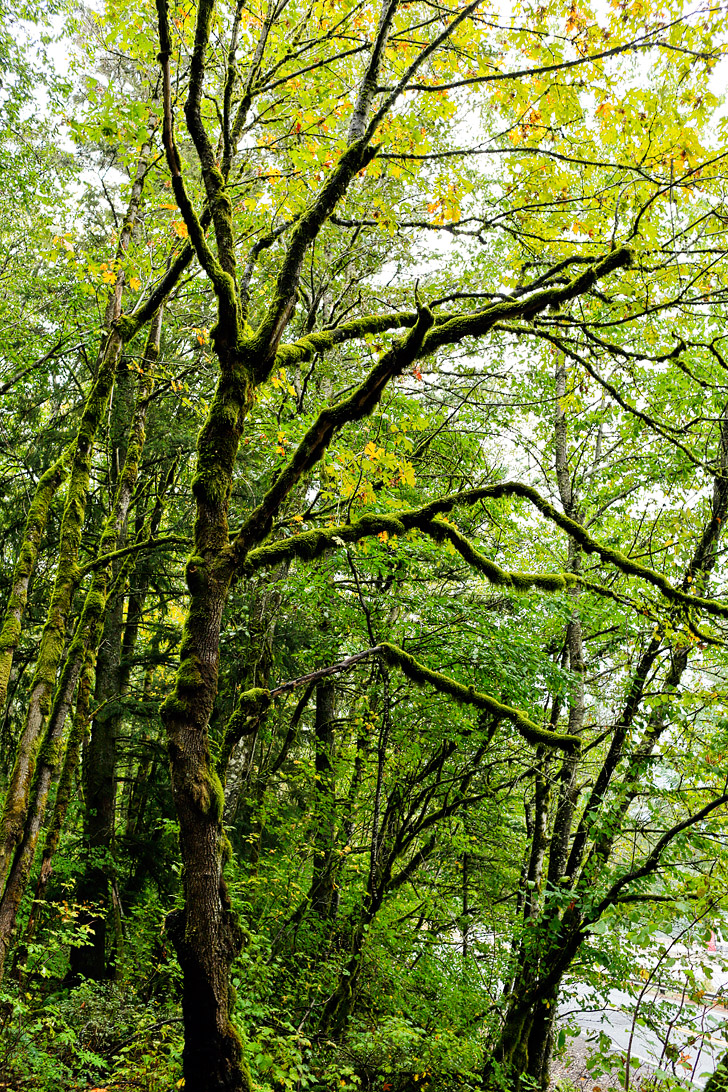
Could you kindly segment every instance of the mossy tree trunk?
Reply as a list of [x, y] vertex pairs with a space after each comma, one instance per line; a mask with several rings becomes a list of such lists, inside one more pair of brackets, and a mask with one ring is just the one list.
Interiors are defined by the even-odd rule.
[[[104, 629], [113, 561], [105, 560], [116, 551], [122, 530], [125, 526], [129, 507], [138, 476], [145, 435], [144, 427], [150, 386], [147, 378], [140, 383], [136, 408], [129, 432], [123, 467], [119, 473], [111, 511], [104, 525], [99, 544], [99, 562], [95, 566], [76, 629], [63, 666], [27, 800], [27, 810], [0, 903], [0, 979], [22, 898], [26, 889], [50, 792], [60, 776], [65, 745], [65, 726], [82, 666], [89, 654], [95, 659]], [[159, 350], [160, 323], [152, 323], [145, 356]]]
[[[128, 559], [120, 557], [112, 561], [109, 575], [113, 585], [106, 607], [96, 663], [94, 705], [98, 711], [92, 721], [83, 753], [85, 870], [77, 891], [79, 901], [97, 908], [86, 917], [90, 943], [72, 948], [71, 968], [74, 975], [99, 980], [107, 977], [107, 917], [113, 870], [110, 858], [113, 843], [116, 803], [118, 706], [122, 685], [121, 661], [124, 624], [125, 581], [120, 578], [123, 569], [129, 567]], [[112, 509], [108, 538], [112, 550], [122, 550], [127, 541], [128, 514], [139, 473], [139, 465], [145, 441], [145, 426], [149, 399], [152, 389], [150, 370], [159, 357], [162, 323], [161, 307], [150, 325], [143, 357], [143, 370], [137, 385], [135, 406], [132, 394], [132, 375], [128, 370], [120, 376], [115, 388], [110, 431], [110, 482], [112, 490]]]
[[315, 798], [312, 813], [314, 825], [314, 853], [312, 877], [309, 899], [312, 910], [323, 919], [329, 919], [335, 916], [338, 904], [335, 877], [336, 782], [334, 769], [335, 747], [334, 723], [336, 712], [336, 690], [333, 681], [326, 680], [318, 684], [316, 693], [315, 740]]
[[232, 911], [223, 876], [224, 835], [222, 825], [224, 794], [209, 748], [208, 725], [217, 690], [220, 626], [231, 577], [228, 555], [228, 506], [235, 460], [243, 421], [252, 404], [253, 385], [235, 375], [225, 361], [223, 374], [198, 443], [198, 467], [194, 487], [197, 509], [194, 553], [187, 563], [186, 574], [190, 597], [174, 691], [162, 706], [162, 717], [167, 733], [174, 801], [180, 824], [180, 842], [183, 864], [184, 909], [170, 916], [168, 926], [183, 973], [184, 1069], [186, 1086], [192, 1092], [235, 1092], [250, 1089], [240, 1038], [230, 1020], [229, 972], [233, 960], [240, 950], [243, 935]]
[[29, 793], [65, 643], [68, 621], [79, 575], [78, 558], [87, 502], [93, 445], [106, 407], [121, 349], [121, 337], [113, 330], [107, 339], [99, 371], [84, 410], [74, 453], [60, 535], [59, 556], [54, 587], [32, 679], [24, 727], [21, 735], [0, 821], [0, 885], [5, 885], [15, 849], [21, 840], [30, 804]]
[[52, 499], [67, 477], [71, 451], [67, 448], [59, 458], [40, 478], [26, 518], [23, 539], [18, 556], [7, 606], [0, 635], [0, 708], [4, 707], [7, 696], [9, 680], [15, 651], [21, 634], [23, 616], [27, 602], [29, 586], [35, 567]]
[[88, 717], [93, 681], [93, 654], [88, 650], [78, 685], [73, 723], [67, 741], [62, 771], [59, 779], [51, 818], [48, 823], [34, 899], [34, 908], [31, 912], [24, 940], [26, 944], [33, 936], [37, 919], [36, 906], [44, 900], [46, 891], [52, 875], [54, 857], [59, 845], [73, 791], [74, 780], [80, 757], [82, 744], [88, 730]]
[[[4, 888], [16, 848], [23, 837], [25, 822], [31, 806], [29, 792], [63, 653], [72, 605], [80, 574], [78, 559], [87, 507], [93, 449], [108, 404], [125, 338], [132, 335], [120, 326], [124, 280], [121, 264], [128, 250], [140, 208], [150, 145], [145, 143], [141, 148], [126, 214], [118, 239], [115, 264], [117, 268], [116, 279], [107, 301], [105, 315], [107, 329], [97, 358], [94, 381], [87, 398], [70, 456], [65, 506], [62, 517], [55, 579], [30, 688], [27, 711], [0, 819], [0, 889]], [[16, 629], [20, 619], [16, 608], [5, 621]], [[38, 502], [41, 510], [46, 506], [44, 492]], [[32, 546], [24, 568], [34, 559]], [[36, 519], [33, 542], [39, 536]]]
[[[114, 828], [116, 796], [116, 704], [119, 699], [121, 650], [125, 593], [123, 585], [117, 584], [107, 603], [96, 662], [94, 704], [98, 712], [93, 718], [83, 752], [84, 814], [84, 850], [87, 862], [76, 892], [79, 902], [99, 908], [85, 922], [90, 928], [88, 944], [72, 948], [72, 971], [96, 981], [106, 977], [106, 912], [108, 900], [110, 861]], [[131, 374], [122, 368], [114, 390], [110, 431], [110, 482], [113, 496], [126, 455], [127, 432], [133, 412], [130, 387]], [[122, 549], [126, 545], [129, 493], [117, 504], [115, 549]], [[111, 578], [118, 578], [123, 562], [120, 557], [112, 563]], [[142, 383], [139, 400], [145, 412], [147, 389]]]

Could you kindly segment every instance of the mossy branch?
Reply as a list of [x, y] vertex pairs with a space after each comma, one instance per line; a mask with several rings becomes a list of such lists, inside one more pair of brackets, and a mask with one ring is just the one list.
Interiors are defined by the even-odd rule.
[[438, 35], [421, 50], [405, 71], [397, 84], [390, 91], [380, 104], [367, 129], [367, 137], [371, 140], [379, 126], [410, 82], [412, 78], [425, 62], [453, 33], [458, 26], [466, 19], [472, 15], [481, 4], [483, 0], [474, 0], [455, 16], [442, 32]]
[[349, 524], [314, 530], [253, 549], [241, 562], [241, 568], [245, 573], [293, 559], [312, 560], [336, 546], [386, 532], [390, 535], [402, 534], [416, 528], [437, 538], [449, 540], [463, 557], [486, 575], [495, 584], [520, 590], [532, 587], [547, 591], [559, 591], [578, 582], [598, 593], [617, 598], [616, 594], [600, 585], [568, 573], [534, 574], [511, 572], [502, 569], [482, 554], [454, 526], [436, 518], [460, 506], [471, 506], [484, 500], [517, 495], [529, 501], [546, 517], [575, 539], [586, 553], [595, 554], [628, 575], [635, 576], [657, 588], [668, 601], [686, 607], [697, 608], [711, 615], [728, 618], [728, 604], [687, 593], [675, 587], [660, 573], [618, 551], [595, 540], [582, 525], [560, 512], [533, 488], [522, 483], [505, 481], [441, 498], [420, 508], [393, 513], [365, 515]]
[[456, 343], [467, 337], [480, 337], [488, 333], [497, 323], [516, 318], [529, 319], [550, 308], [556, 308], [586, 293], [600, 279], [617, 269], [629, 267], [632, 262], [632, 255], [628, 247], [620, 247], [586, 269], [564, 286], [544, 289], [522, 299], [499, 302], [473, 314], [452, 316], [448, 321], [436, 325], [428, 334], [422, 348], [422, 356], [426, 355], [445, 345]]
[[[585, 293], [597, 280], [618, 268], [631, 265], [631, 252], [623, 247], [607, 255], [602, 261], [594, 263], [564, 286], [545, 289], [518, 300], [500, 302], [473, 314], [449, 315], [438, 316], [423, 342], [420, 356], [424, 356], [442, 346], [458, 342], [468, 336], [481, 337], [508, 318], [531, 318], [549, 308], [556, 307]], [[413, 326], [417, 320], [416, 311], [365, 316], [332, 330], [315, 331], [290, 344], [278, 347], [274, 366], [289, 367], [298, 362], [311, 360], [315, 354], [329, 351], [338, 344], [370, 334], [381, 333], [391, 329]]]
[[[220, 309], [220, 321], [228, 338], [237, 341], [238, 311], [235, 284], [230, 270], [224, 268], [225, 263], [216, 258], [206, 240], [204, 226], [195, 212], [186, 190], [181, 170], [181, 161], [174, 137], [170, 70], [171, 38], [167, 0], [156, 0], [160, 49], [158, 57], [162, 73], [163, 99], [163, 145], [176, 201], [188, 231], [191, 243], [201, 265], [212, 283]], [[224, 185], [219, 171], [214, 166], [214, 156], [209, 149], [209, 141], [201, 123], [195, 126], [195, 116], [199, 122], [199, 101], [204, 73], [204, 51], [206, 47], [213, 4], [210, 0], [203, 0], [199, 7], [189, 91], [186, 109], [187, 120], [203, 167], [203, 177], [211, 171], [207, 153], [212, 157], [212, 166], [219, 177], [219, 184], [210, 188], [205, 178], [210, 215], [215, 225], [216, 235], [221, 256], [217, 209], [221, 194], [229, 206], [229, 200], [222, 192]]]
[[521, 711], [437, 671], [428, 668], [402, 649], [384, 642], [335, 664], [282, 684], [271, 690], [256, 688], [242, 694], [226, 728], [226, 736], [241, 736], [246, 733], [246, 725], [257, 721], [274, 699], [300, 686], [349, 669], [373, 655], [381, 656], [387, 663], [398, 668], [412, 681], [420, 685], [427, 685], [463, 704], [468, 704], [487, 712], [500, 720], [504, 719], [513, 723], [519, 733], [533, 746], [543, 745], [573, 752], [579, 749], [580, 741], [577, 737], [561, 734], [539, 727]]
[[490, 488], [494, 497], [509, 495], [520, 496], [528, 500], [546, 517], [570, 535], [586, 553], [598, 555], [602, 560], [611, 564], [625, 573], [639, 578], [659, 589], [667, 600], [688, 607], [698, 608], [712, 615], [728, 618], [728, 604], [687, 593], [673, 586], [664, 575], [612, 548], [597, 542], [582, 525], [557, 510], [533, 488], [520, 483], [504, 482]]
[[365, 316], [330, 330], [314, 331], [292, 343], [278, 347], [275, 363], [276, 367], [282, 366], [289, 367], [299, 362], [311, 361], [316, 353], [323, 353], [344, 342], [364, 337], [368, 334], [384, 333], [390, 330], [409, 328], [416, 324], [418, 316], [417, 312], [395, 312], [378, 315]]
[[310, 531], [252, 550], [245, 560], [243, 571], [246, 575], [260, 569], [298, 558], [302, 560], [312, 560], [326, 552], [348, 543], [384, 533], [390, 536], [402, 535], [417, 528], [437, 541], [449, 541], [467, 562], [484, 574], [493, 585], [520, 591], [535, 588], [550, 592], [561, 591], [576, 583], [576, 576], [568, 573], [528, 573], [505, 570], [478, 551], [458, 529], [442, 520], [429, 518], [428, 509], [421, 511], [414, 510], [397, 513], [364, 515], [351, 523]]
[[370, 138], [367, 136], [350, 144], [324, 182], [316, 197], [297, 220], [277, 278], [273, 299], [250, 347], [251, 357], [256, 359], [254, 375], [256, 382], [264, 382], [275, 364], [277, 349], [284, 329], [293, 313], [303, 260], [307, 251], [345, 193], [351, 181], [376, 155], [377, 147], [370, 147]]
[[404, 371], [416, 359], [424, 339], [434, 320], [432, 312], [423, 306], [419, 311], [417, 323], [404, 339], [396, 342], [384, 353], [365, 379], [349, 396], [333, 406], [325, 408], [304, 436], [288, 464], [282, 471], [259, 505], [245, 523], [235, 541], [234, 552], [240, 558], [252, 543], [260, 542], [269, 532], [273, 519], [283, 502], [300, 479], [321, 459], [336, 431], [345, 424], [366, 417], [379, 402], [390, 379]]
[[409, 679], [420, 685], [427, 685], [453, 698], [458, 703], [472, 705], [491, 714], [500, 719], [506, 719], [513, 723], [517, 731], [533, 746], [543, 745], [573, 752], [579, 750], [580, 742], [578, 737], [557, 733], [540, 727], [528, 718], [522, 711], [502, 703], [491, 696], [460, 683], [450, 677], [427, 668], [404, 650], [385, 642], [381, 646], [381, 654], [388, 663], [399, 668]]
[[419, 525], [420, 529], [438, 541], [448, 541], [471, 566], [486, 575], [489, 581], [496, 586], [522, 591], [534, 588], [550, 592], [562, 591], [576, 583], [576, 577], [570, 573], [547, 573], [543, 574], [504, 570], [476, 549], [470, 541], [453, 525], [441, 519], [434, 519], [430, 521], [424, 521]]
[[172, 535], [157, 538], [145, 539], [111, 552], [100, 555], [79, 569], [80, 579], [113, 561], [119, 560], [141, 552], [152, 552], [158, 549], [171, 549], [177, 547], [189, 548], [191, 540], [185, 537]]

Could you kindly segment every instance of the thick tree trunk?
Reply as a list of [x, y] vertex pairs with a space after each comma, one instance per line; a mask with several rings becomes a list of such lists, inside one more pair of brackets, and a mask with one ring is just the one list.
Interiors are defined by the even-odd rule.
[[530, 1089], [536, 1088], [545, 1090], [549, 1087], [554, 1022], [556, 1010], [556, 991], [542, 997], [537, 995], [535, 1000], [526, 1000], [525, 984], [522, 980], [514, 991], [513, 998], [508, 1007], [501, 1031], [485, 1073], [484, 1087], [501, 1090], [504, 1086], [513, 1092], [518, 1092], [523, 1087]]
[[168, 739], [173, 796], [180, 825], [180, 843], [183, 866], [184, 909], [169, 916], [168, 927], [183, 972], [184, 1072], [186, 1092], [250, 1092], [251, 1082], [244, 1060], [241, 1040], [230, 1020], [229, 969], [242, 944], [242, 932], [231, 909], [222, 873], [226, 842], [222, 828], [224, 793], [209, 750], [208, 725], [217, 691], [221, 618], [232, 574], [228, 549], [228, 508], [233, 472], [243, 421], [252, 403], [252, 388], [223, 363], [221, 379], [198, 443], [198, 459], [194, 490], [197, 503], [193, 553], [188, 562], [186, 572], [190, 601], [180, 651], [180, 662], [173, 693], [163, 702], [161, 713]]

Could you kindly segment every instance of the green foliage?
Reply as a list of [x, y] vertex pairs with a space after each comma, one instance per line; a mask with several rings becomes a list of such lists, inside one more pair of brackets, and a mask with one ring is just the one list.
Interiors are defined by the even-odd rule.
[[[210, 878], [211, 930], [223, 961], [236, 945], [227, 901], [245, 924], [247, 942], [232, 965], [231, 1009], [260, 1090], [479, 1088], [485, 1066], [506, 1089], [544, 1085], [525, 1060], [518, 1002], [578, 981], [623, 984], [670, 914], [701, 913], [725, 900], [724, 810], [693, 820], [724, 792], [726, 571], [720, 538], [725, 512], [725, 123], [713, 69], [726, 44], [721, 13], [639, 3], [518, 5], [496, 25], [415, 2], [395, 6], [369, 117], [427, 44], [420, 66], [365, 139], [350, 128], [380, 9], [353, 1], [277, 5], [218, 3], [169, 7], [170, 108], [175, 116], [163, 135], [155, 6], [118, 0], [89, 12], [52, 4], [1, 11], [1, 274], [0, 588], [12, 610], [1, 643], [15, 654], [0, 731], [7, 766], [27, 718], [29, 681], [42, 682], [44, 710], [66, 666], [83, 603], [107, 625], [78, 729], [112, 725], [107, 770], [89, 770], [91, 747], [82, 748], [79, 798], [58, 818], [59, 850], [43, 863], [47, 910], [68, 878], [99, 891], [63, 930], [47, 915], [23, 938], [38, 869], [27, 871], [15, 960], [24, 984], [8, 990], [0, 1046], [8, 1081], [46, 1089], [78, 1082], [167, 1090], [181, 1079], [179, 993], [184, 987], [162, 922], [193, 878]], [[69, 947], [77, 949], [95, 920], [105, 919], [104, 984], [64, 985]], [[126, 466], [116, 424], [131, 373], [143, 383], [147, 437]], [[110, 821], [99, 846], [88, 774], [100, 774]], [[317, 670], [334, 667], [331, 722], [317, 716]], [[164, 304], [161, 348], [145, 357], [143, 327]], [[140, 475], [123, 514], [112, 508], [118, 481], [134, 465]], [[43, 476], [79, 436], [69, 484]], [[7, 864], [25, 830], [30, 797], [23, 793]], [[53, 34], [68, 55], [68, 74], [53, 75]], [[664, 1029], [667, 1011], [643, 1003], [639, 1016]], [[115, 554], [102, 595], [97, 557]], [[684, 988], [698, 998], [702, 972], [691, 970]], [[108, 336], [112, 295], [124, 312]], [[64, 732], [46, 765], [59, 768]], [[610, 1066], [606, 1043], [593, 1065]]]

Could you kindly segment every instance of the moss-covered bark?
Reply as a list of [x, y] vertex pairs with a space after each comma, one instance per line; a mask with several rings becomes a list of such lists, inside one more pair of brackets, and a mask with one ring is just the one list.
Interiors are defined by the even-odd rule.
[[309, 900], [312, 910], [323, 919], [330, 919], [336, 914], [338, 890], [335, 881], [336, 781], [334, 763], [336, 748], [334, 732], [335, 704], [335, 686], [331, 680], [325, 680], [318, 684], [316, 695], [316, 711], [314, 727], [315, 743], [315, 793], [312, 816], [314, 829], [314, 856]]
[[19, 742], [0, 821], [0, 889], [4, 888], [15, 849], [23, 836], [23, 827], [30, 808], [29, 791], [63, 652], [73, 597], [80, 575], [78, 559], [86, 512], [92, 456], [95, 441], [105, 414], [124, 342], [136, 331], [125, 331], [121, 319], [124, 278], [122, 262], [128, 250], [141, 203], [150, 145], [145, 142], [140, 151], [126, 212], [118, 238], [115, 262], [116, 278], [107, 298], [105, 312], [106, 331], [98, 354], [94, 381], [87, 397], [76, 437], [69, 458], [69, 470], [66, 498], [61, 524], [55, 580], [31, 683], [26, 718]]
[[46, 733], [41, 747], [29, 796], [29, 806], [0, 901], [0, 981], [3, 977], [6, 956], [14, 933], [17, 916], [28, 882], [50, 792], [60, 773], [65, 741], [64, 730], [67, 717], [86, 653], [94, 620], [100, 634], [100, 620], [90, 617], [98, 612], [95, 608], [82, 617], [68, 653], [55, 695]]
[[132, 374], [127, 371], [120, 375], [114, 393], [110, 430], [111, 485], [114, 492], [110, 524], [100, 547], [110, 547], [112, 559], [105, 571], [112, 583], [106, 606], [96, 662], [94, 704], [98, 712], [92, 721], [84, 756], [84, 851], [86, 862], [77, 892], [79, 901], [100, 908], [87, 922], [90, 943], [73, 948], [71, 964], [73, 974], [97, 980], [108, 977], [106, 931], [110, 886], [113, 878], [111, 859], [116, 801], [117, 734], [119, 723], [118, 702], [122, 685], [121, 668], [125, 581], [119, 579], [125, 560], [114, 554], [126, 544], [129, 507], [139, 474], [139, 464], [145, 441], [145, 426], [149, 396], [151, 392], [150, 366], [159, 356], [162, 316], [161, 309], [151, 323], [143, 357], [144, 369], [138, 380], [134, 405]]
[[193, 485], [197, 506], [194, 534], [194, 552], [187, 564], [186, 572], [190, 598], [173, 692], [162, 705], [161, 714], [167, 733], [174, 801], [180, 821], [180, 842], [183, 864], [184, 910], [170, 919], [169, 929], [183, 973], [183, 1010], [185, 1026], [184, 1069], [186, 1086], [192, 1092], [246, 1092], [251, 1087], [240, 1040], [230, 1018], [229, 969], [242, 944], [242, 933], [232, 912], [223, 877], [224, 834], [222, 824], [224, 793], [210, 752], [207, 728], [217, 690], [220, 624], [232, 572], [227, 558], [229, 495], [243, 420], [252, 404], [253, 388], [244, 374], [226, 364], [198, 443], [197, 471]]
[[[94, 570], [73, 638], [64, 662], [41, 744], [43, 720], [39, 720], [33, 764], [25, 793], [23, 809], [16, 812], [16, 835], [6, 881], [0, 902], [0, 979], [3, 971], [4, 960], [14, 929], [18, 910], [27, 885], [50, 792], [60, 774], [65, 745], [65, 726], [82, 665], [89, 654], [95, 657], [103, 632], [112, 562], [108, 562]], [[100, 556], [111, 554], [125, 525], [129, 506], [137, 479], [145, 435], [144, 431], [148, 394], [148, 381], [143, 379], [127, 443], [124, 465], [119, 474], [112, 509], [104, 525], [99, 545]], [[121, 346], [119, 339], [111, 335], [117, 346], [109, 359], [105, 358], [96, 386], [104, 380], [95, 404], [96, 412], [88, 429], [88, 444], [82, 470], [76, 474], [76, 504], [72, 506], [73, 526], [66, 531], [74, 546], [73, 563], [69, 565], [68, 554], [59, 561], [59, 572], [66, 572], [68, 602], [64, 604], [66, 618], [75, 582], [76, 560], [83, 522], [90, 467], [91, 448], [100, 420], [100, 415], [107, 403]], [[46, 664], [49, 674], [52, 666], [54, 676], [63, 649], [52, 645], [55, 664], [46, 652]], [[159, 328], [152, 326], [149, 338], [159, 337]], [[68, 490], [75, 484], [73, 469]], [[74, 499], [70, 496], [66, 504], [67, 512]]]
[[66, 502], [62, 518], [56, 575], [46, 622], [43, 630], [30, 691], [27, 712], [0, 820], [0, 886], [5, 884], [15, 848], [23, 837], [23, 827], [29, 807], [29, 790], [63, 652], [69, 616], [78, 576], [78, 556], [85, 517], [93, 446], [107, 405], [122, 345], [120, 336], [113, 330], [106, 341], [96, 380], [87, 399], [78, 432], [67, 488]]
[[[58, 782], [52, 814], [47, 826], [34, 901], [35, 905], [43, 901], [53, 870], [53, 859], [58, 848], [73, 793], [74, 780], [80, 757], [82, 744], [88, 729], [88, 716], [93, 680], [93, 653], [87, 652], [78, 686], [73, 723], [68, 737], [61, 775]], [[35, 913], [32, 911], [26, 932], [26, 942], [33, 935], [35, 926]]]
[[29, 586], [34, 570], [52, 499], [63, 483], [68, 472], [71, 450], [66, 448], [59, 458], [40, 478], [27, 515], [23, 537], [16, 564], [10, 593], [0, 634], [0, 708], [4, 708], [13, 659], [21, 634], [23, 614], [26, 606]]

